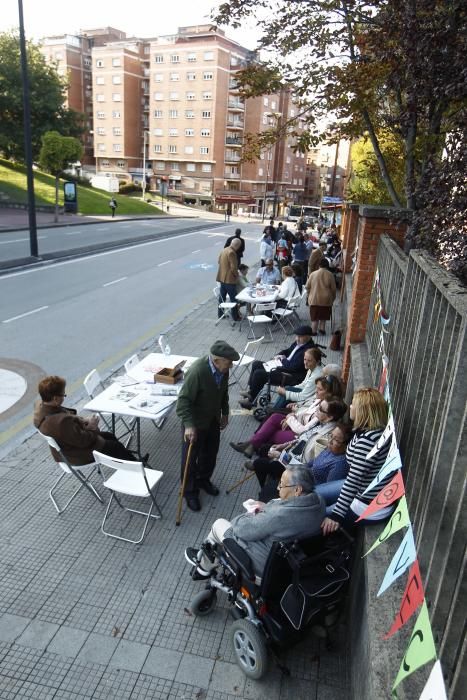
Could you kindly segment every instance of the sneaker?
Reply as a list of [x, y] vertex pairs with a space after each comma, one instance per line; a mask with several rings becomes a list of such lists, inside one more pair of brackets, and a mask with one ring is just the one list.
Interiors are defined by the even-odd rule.
[[244, 468], [249, 471], [254, 471], [254, 464], [252, 460], [248, 460], [244, 462]]
[[200, 559], [200, 550], [196, 548], [192, 547], [187, 547], [184, 553], [186, 561], [192, 565], [192, 566], [197, 567], [199, 563]]
[[193, 568], [190, 574], [193, 580], [205, 580], [211, 577], [211, 573], [205, 570], [201, 567], [199, 565], [200, 550], [193, 547], [187, 547], [184, 553], [186, 561], [190, 563]]

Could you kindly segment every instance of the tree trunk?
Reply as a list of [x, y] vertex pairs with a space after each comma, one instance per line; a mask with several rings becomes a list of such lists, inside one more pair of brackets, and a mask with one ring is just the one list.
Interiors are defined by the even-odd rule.
[[59, 191], [59, 176], [57, 173], [55, 181], [55, 205], [54, 222], [58, 224], [58, 211]]

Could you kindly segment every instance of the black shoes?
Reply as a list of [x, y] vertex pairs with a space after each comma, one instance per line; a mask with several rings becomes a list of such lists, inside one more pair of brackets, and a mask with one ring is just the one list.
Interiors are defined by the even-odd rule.
[[199, 560], [200, 550], [192, 547], [187, 547], [184, 552], [186, 561], [190, 563], [193, 568], [191, 574], [190, 574], [193, 580], [205, 580], [210, 578], [210, 572], [206, 571], [199, 566]]
[[254, 464], [255, 463], [251, 460], [247, 460], [244, 464], [244, 468], [249, 471], [255, 471]]
[[240, 406], [243, 408], [250, 410], [253, 408], [253, 403], [248, 399], [243, 399], [239, 401]]
[[241, 442], [237, 443], [231, 442], [228, 444], [235, 450], [248, 457], [252, 457], [254, 452], [253, 445], [249, 442]]
[[201, 509], [201, 504], [199, 499], [198, 496], [187, 496], [186, 499], [186, 503], [188, 508], [193, 511], [200, 511]]
[[208, 494], [214, 496], [220, 495], [219, 494], [219, 490], [210, 480], [206, 480], [204, 481], [200, 481], [197, 485]]

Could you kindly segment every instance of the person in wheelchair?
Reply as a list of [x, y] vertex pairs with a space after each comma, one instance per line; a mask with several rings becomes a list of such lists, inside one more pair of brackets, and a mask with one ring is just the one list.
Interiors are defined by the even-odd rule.
[[215, 521], [212, 526], [210, 532], [200, 548], [188, 547], [185, 551], [185, 559], [193, 566], [191, 574], [194, 580], [208, 579], [214, 572], [218, 563], [216, 545], [220, 545], [225, 538], [231, 538], [247, 552], [251, 560], [256, 576], [261, 578], [265, 564], [274, 541], [308, 538], [319, 533], [324, 514], [324, 503], [315, 491], [315, 484], [311, 471], [302, 465], [285, 469], [277, 488], [279, 497], [266, 504], [258, 501], [250, 503], [251, 511], [236, 516], [231, 522], [222, 518]]

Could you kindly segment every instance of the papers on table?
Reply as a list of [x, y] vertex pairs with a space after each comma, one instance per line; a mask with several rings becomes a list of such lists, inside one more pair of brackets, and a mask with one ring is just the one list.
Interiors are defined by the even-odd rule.
[[136, 410], [151, 414], [156, 414], [167, 409], [170, 405], [176, 401], [176, 397], [171, 396], [165, 397], [164, 396], [154, 397], [153, 395], [145, 396], [140, 396], [134, 401], [130, 402], [130, 406]]
[[262, 364], [264, 364], [264, 368], [269, 372], [281, 366], [282, 364], [281, 360], [280, 360], [273, 359], [269, 361]]

